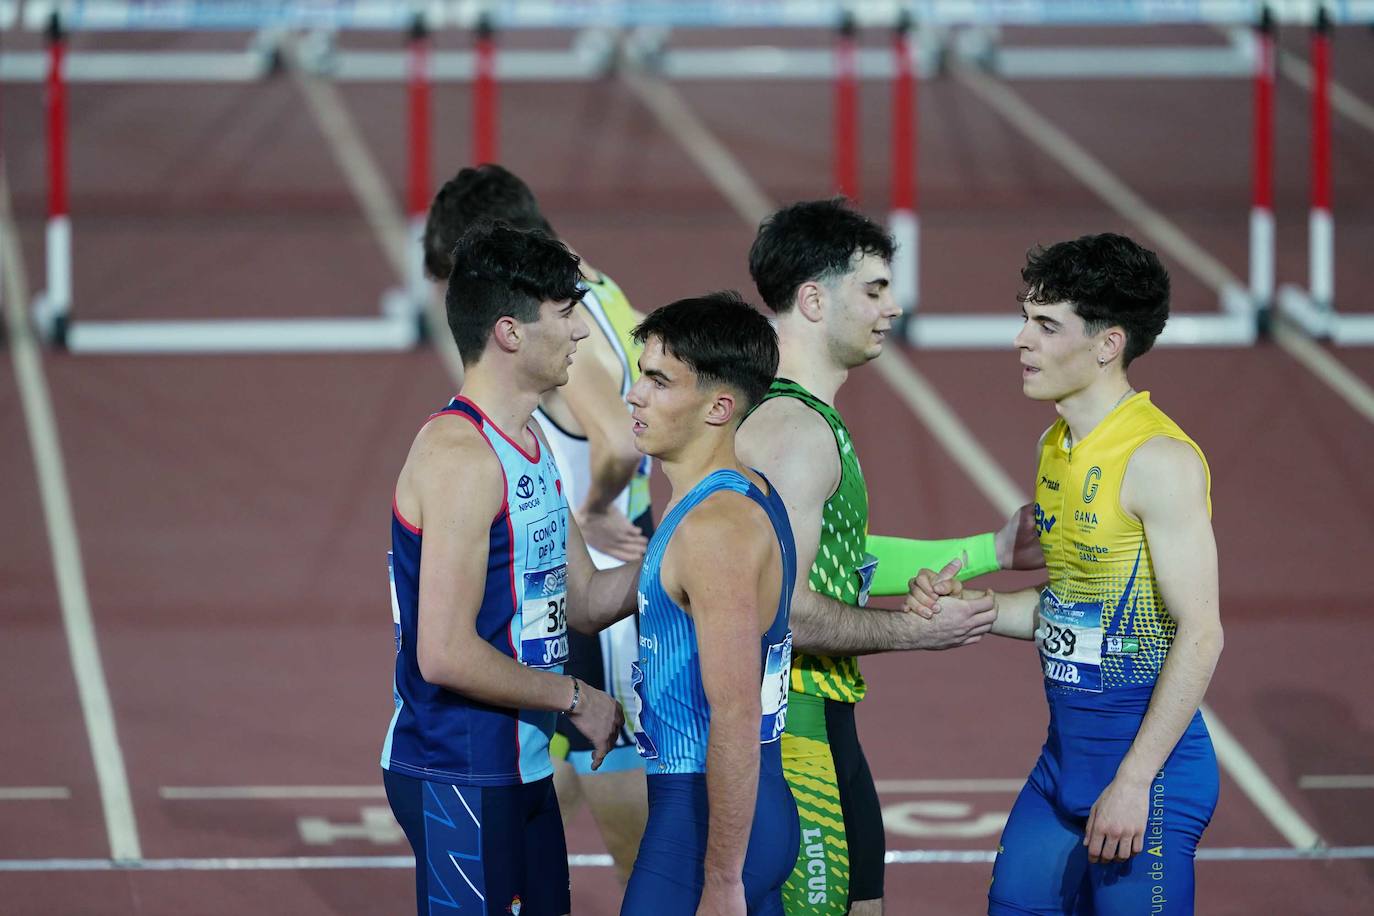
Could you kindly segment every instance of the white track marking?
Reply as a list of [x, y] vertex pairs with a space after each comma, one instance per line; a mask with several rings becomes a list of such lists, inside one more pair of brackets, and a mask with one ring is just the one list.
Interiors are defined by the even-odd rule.
[[1351, 775], [1306, 775], [1299, 778], [1299, 787], [1303, 789], [1315, 790], [1338, 789], [1374, 789], [1374, 774], [1355, 774]]
[[[394, 270], [403, 289], [412, 286], [411, 268], [406, 252], [408, 245], [417, 244], [408, 237], [408, 221], [365, 143], [336, 86], [310, 73], [300, 63], [295, 42], [286, 42], [288, 64], [294, 79], [301, 91], [376, 239]], [[435, 296], [425, 296], [425, 308], [431, 339], [455, 385], [461, 384], [462, 366], [456, 345], [447, 331], [447, 320], [442, 303]]]
[[379, 785], [348, 785], [344, 786], [250, 786], [160, 787], [159, 796], [166, 800], [185, 800], [192, 801], [215, 800], [275, 800], [364, 799], [385, 798], [385, 789]]
[[[1097, 159], [1029, 105], [1007, 85], [969, 68], [955, 67], [955, 77], [1016, 127], [1024, 136], [1094, 192], [1121, 217], [1131, 222], [1171, 259], [1185, 267], [1219, 296], [1229, 286], [1244, 286], [1224, 265], [1191, 239], [1169, 219], [1151, 207]], [[1335, 391], [1369, 422], [1374, 422], [1374, 390], [1321, 347], [1303, 344], [1304, 338], [1279, 326], [1273, 338], [1288, 354]]]
[[[1149, 207], [1106, 168], [1003, 85], [983, 75], [960, 69], [957, 77], [1012, 121], [1024, 134], [1102, 196], [1124, 217], [1134, 222], [1172, 256], [1198, 274], [1218, 291], [1235, 281], [1225, 267], [1190, 240], [1167, 219]], [[933, 432], [954, 461], [963, 469], [998, 511], [1008, 516], [1028, 500], [903, 354], [895, 348], [874, 363], [889, 384]], [[734, 157], [698, 118], [682, 116], [691, 111], [672, 87], [662, 81], [639, 76], [624, 77], [658, 118], [663, 128], [675, 137], [736, 211], [752, 227], [773, 208], [771, 202]], [[1320, 838], [1265, 775], [1209, 708], [1203, 711], [1212, 727], [1218, 760], [1280, 834], [1297, 849], [1319, 846]], [[719, 175], [734, 176], [727, 182], [716, 180]]]
[[[65, 873], [99, 871], [293, 871], [383, 869], [414, 869], [415, 861], [411, 855], [397, 856], [279, 857], [249, 857], [142, 859], [117, 862], [109, 859], [0, 859], [0, 872], [36, 872]], [[1260, 861], [1303, 862], [1374, 861], [1374, 846], [1345, 846], [1304, 850], [1285, 847], [1202, 847], [1197, 852], [1197, 860], [1217, 862], [1249, 862]], [[986, 864], [995, 860], [996, 850], [957, 850], [920, 849], [916, 850], [889, 850], [884, 857], [887, 864]], [[607, 854], [570, 854], [568, 858], [570, 867], [612, 867], [614, 860]]]
[[142, 855], [135, 815], [93, 619], [57, 425], [42, 363], [42, 356], [27, 319], [28, 290], [11, 204], [7, 170], [0, 158], [0, 259], [4, 266], [6, 314], [14, 371], [20, 396], [47, 529], [64, 628], [97, 779], [112, 859], [139, 859]]
[[60, 800], [66, 800], [71, 798], [71, 791], [65, 787], [1, 787], [0, 792], [0, 801]]
[[921, 794], [932, 793], [1018, 793], [1025, 784], [1025, 778], [1005, 779], [985, 778], [987, 779], [917, 779], [875, 780], [877, 792], [894, 794], [903, 793]]

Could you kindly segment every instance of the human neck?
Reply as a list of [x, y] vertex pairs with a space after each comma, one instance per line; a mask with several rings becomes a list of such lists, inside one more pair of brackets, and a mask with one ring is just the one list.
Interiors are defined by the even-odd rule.
[[814, 396], [833, 407], [837, 392], [847, 379], [849, 369], [834, 364], [820, 335], [806, 333], [811, 327], [796, 327], [790, 319], [783, 319], [778, 326], [780, 356], [778, 376], [798, 383]]
[[509, 373], [487, 370], [480, 363], [467, 368], [460, 394], [478, 405], [487, 416], [504, 432], [513, 438], [519, 437], [529, 422], [533, 411], [540, 401], [540, 393], [521, 390]]
[[1116, 373], [1110, 376], [1104, 375], [1083, 389], [1057, 402], [1056, 409], [1067, 423], [1074, 443], [1081, 442], [1118, 406], [1135, 392], [1123, 373]]
[[698, 437], [674, 454], [658, 456], [660, 464], [672, 487], [672, 502], [676, 503], [707, 476], [715, 471], [723, 469], [743, 471], [735, 451], [735, 437], [733, 428], [727, 432], [722, 430]]

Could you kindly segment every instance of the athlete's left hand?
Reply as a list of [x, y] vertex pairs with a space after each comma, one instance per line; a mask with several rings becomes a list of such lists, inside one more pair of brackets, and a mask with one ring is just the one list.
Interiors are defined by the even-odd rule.
[[1128, 779], [1118, 773], [1111, 783], [1105, 788], [1092, 807], [1085, 831], [1084, 843], [1087, 848], [1090, 862], [1098, 863], [1127, 860], [1142, 850], [1149, 805], [1149, 782], [1141, 783]]

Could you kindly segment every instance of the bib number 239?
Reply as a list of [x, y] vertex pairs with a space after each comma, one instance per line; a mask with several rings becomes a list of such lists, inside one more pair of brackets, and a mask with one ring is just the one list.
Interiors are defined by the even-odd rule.
[[1100, 602], [1064, 602], [1049, 589], [1042, 593], [1036, 638], [1045, 678], [1054, 684], [1094, 692], [1102, 692], [1101, 664], [1103, 635], [1102, 606]]

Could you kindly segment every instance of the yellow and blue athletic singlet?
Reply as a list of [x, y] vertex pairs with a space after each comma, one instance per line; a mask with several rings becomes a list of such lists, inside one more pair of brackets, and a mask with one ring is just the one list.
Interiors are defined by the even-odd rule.
[[1196, 715], [1150, 787], [1144, 851], [1124, 863], [1089, 864], [1083, 842], [1087, 816], [1134, 741], [1177, 629], [1156, 583], [1143, 524], [1121, 507], [1120, 490], [1130, 459], [1141, 445], [1160, 436], [1189, 444], [1207, 467], [1199, 447], [1142, 392], [1121, 403], [1080, 442], [1073, 442], [1063, 418], [1048, 430], [1040, 450], [1034, 512], [1050, 580], [1041, 597], [1036, 636], [1050, 711], [1049, 736], [1030, 778], [1017, 800], [1002, 837], [989, 896], [991, 914], [1192, 913], [1194, 851], [1216, 805], [1218, 782], [1216, 759], [1201, 714]]
[[746, 495], [764, 509], [773, 525], [782, 562], [782, 582], [775, 616], [760, 639], [761, 684], [760, 763], [755, 811], [743, 872], [748, 913], [781, 916], [781, 887], [795, 861], [800, 837], [796, 808], [782, 772], [779, 740], [785, 728], [792, 640], [789, 626], [792, 589], [796, 571], [796, 547], [784, 503], [770, 484], [766, 494], [736, 470], [718, 470], [705, 477], [669, 513], [650, 541], [639, 582], [640, 657], [635, 669], [635, 690], [641, 704], [636, 742], [647, 764], [649, 808], [648, 822], [622, 906], [622, 916], [695, 914], [702, 893], [709, 814], [705, 773], [712, 711], [702, 682], [694, 619], [671, 600], [661, 583], [660, 567], [674, 531], [690, 511], [715, 493], [728, 490]]
[[[381, 755], [385, 788], [392, 808], [416, 854], [417, 913], [500, 912], [567, 913], [569, 896], [566, 846], [553, 782], [549, 748], [556, 712], [498, 707], [473, 700], [423, 679], [416, 656], [422, 531], [403, 518], [393, 502], [390, 563], [396, 656], [393, 695], [395, 709]], [[504, 475], [504, 500], [489, 528], [487, 574], [475, 630], [493, 649], [531, 668], [561, 673], [566, 656], [566, 542], [568, 507], [556, 464], [536, 435], [533, 455], [496, 426], [472, 401], [459, 396], [433, 417], [458, 416], [474, 424], [499, 459]]]

